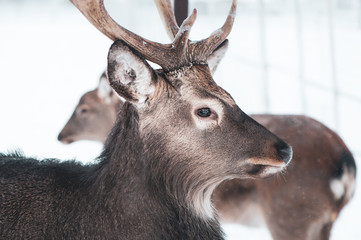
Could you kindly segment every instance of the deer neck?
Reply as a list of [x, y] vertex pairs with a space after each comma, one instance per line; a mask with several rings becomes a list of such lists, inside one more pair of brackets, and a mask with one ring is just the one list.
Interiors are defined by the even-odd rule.
[[132, 236], [126, 236], [131, 238], [148, 239], [223, 239], [219, 223], [215, 220], [205, 220], [195, 214], [186, 203], [185, 196], [177, 198], [167, 190], [165, 183], [159, 183], [160, 179], [155, 176], [158, 172], [151, 172], [152, 170], [149, 163], [157, 161], [162, 157], [158, 154], [150, 154], [144, 146], [139, 134], [138, 123], [138, 116], [136, 110], [130, 104], [126, 103], [123, 107], [119, 118], [106, 143], [104, 151], [101, 158], [99, 178], [97, 180], [98, 189], [111, 200], [107, 204], [112, 206], [113, 211], [119, 213], [118, 217], [124, 220], [119, 227], [123, 229], [139, 229], [132, 232]]

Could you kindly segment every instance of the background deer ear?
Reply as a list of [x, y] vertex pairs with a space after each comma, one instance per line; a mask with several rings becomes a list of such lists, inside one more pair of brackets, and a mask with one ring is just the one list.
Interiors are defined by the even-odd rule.
[[155, 81], [153, 69], [149, 65], [144, 59], [138, 56], [136, 52], [129, 47], [122, 41], [118, 40], [110, 47], [108, 58], [108, 75], [110, 86], [122, 97], [128, 101], [137, 104], [143, 104], [147, 99], [150, 96], [154, 93], [155, 86], [154, 85]]
[[218, 65], [223, 58], [228, 48], [228, 41], [227, 39], [221, 43], [212, 53], [207, 59], [208, 65], [212, 75], [214, 74], [218, 66]]
[[99, 83], [97, 89], [98, 89], [98, 93], [97, 91], [99, 97], [107, 102], [110, 102], [113, 94], [113, 90], [109, 84], [108, 79], [105, 71], [101, 76], [99, 80]]

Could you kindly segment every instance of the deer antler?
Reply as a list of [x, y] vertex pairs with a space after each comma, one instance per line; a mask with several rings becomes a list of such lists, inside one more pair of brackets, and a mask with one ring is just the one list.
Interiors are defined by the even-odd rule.
[[[169, 36], [171, 40], [173, 40], [178, 32], [179, 28], [175, 18], [174, 12], [171, 5], [170, 1], [158, 0], [154, 0], [163, 23], [166, 28], [168, 36]], [[218, 45], [226, 39], [232, 28], [235, 14], [236, 10], [236, 0], [232, 0], [232, 6], [226, 21], [222, 27], [213, 33], [210, 37], [201, 41], [210, 41], [210, 42], [214, 41], [214, 38], [220, 37], [218, 38], [223, 39]], [[221, 36], [219, 35], [220, 31], [222, 33]], [[217, 37], [217, 33], [218, 33], [218, 37]]]
[[148, 40], [126, 29], [115, 22], [105, 10], [103, 0], [70, 0], [95, 27], [108, 37], [114, 41], [119, 39], [125, 42], [141, 54], [146, 59], [160, 65], [165, 71], [171, 71], [193, 63], [205, 64], [207, 58], [212, 52], [219, 45], [226, 39], [233, 25], [234, 17], [236, 9], [236, 0], [233, 0], [231, 10], [223, 27], [214, 32], [211, 36], [198, 42], [190, 42], [188, 38], [190, 30], [193, 25], [196, 18], [197, 11], [194, 9], [191, 15], [187, 18], [179, 28], [177, 24], [169, 0], [156, 0], [157, 6], [163, 9], [161, 15], [166, 26], [168, 33], [174, 39], [172, 44], [162, 44]]
[[173, 40], [178, 32], [179, 31], [179, 27], [176, 21], [176, 19], [170, 1], [156, 0], [154, 0], [163, 23], [167, 31], [167, 33], [171, 40]]

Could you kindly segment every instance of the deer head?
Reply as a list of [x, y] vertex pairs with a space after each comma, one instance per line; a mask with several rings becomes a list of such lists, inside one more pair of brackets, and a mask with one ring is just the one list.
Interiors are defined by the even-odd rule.
[[[270, 176], [282, 170], [291, 159], [292, 151], [290, 146], [245, 114], [236, 104], [230, 95], [215, 83], [211, 74], [228, 46], [226, 38], [230, 32], [233, 24], [236, 8], [236, 0], [233, 0], [230, 12], [223, 26], [208, 37], [200, 41], [190, 41], [188, 36], [197, 14], [196, 9], [178, 28], [169, 1], [157, 1], [161, 16], [165, 20], [168, 32], [175, 39], [169, 44], [160, 44], [143, 38], [117, 24], [108, 14], [104, 8], [102, 0], [71, 0], [75, 5], [93, 25], [111, 39], [115, 41], [109, 50], [107, 71], [110, 85], [118, 94], [136, 107], [139, 118], [139, 130], [148, 159], [144, 164], [148, 166], [154, 181], [156, 181], [179, 199], [186, 192], [186, 199], [201, 216], [212, 216], [212, 208], [210, 204], [210, 198], [214, 188], [225, 179], [238, 178], [261, 178]], [[147, 60], [160, 65], [161, 69], [155, 70], [148, 64]]]
[[105, 71], [100, 77], [99, 84], [97, 88], [84, 94], [81, 98], [69, 120], [61, 131], [58, 136], [58, 140], [63, 143], [68, 144], [80, 140], [91, 140], [104, 142], [116, 120], [117, 114], [122, 104], [122, 102], [117, 95], [109, 85]]

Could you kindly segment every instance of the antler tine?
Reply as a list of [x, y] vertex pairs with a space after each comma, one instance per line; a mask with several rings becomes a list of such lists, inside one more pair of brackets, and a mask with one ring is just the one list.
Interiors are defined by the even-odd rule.
[[179, 30], [179, 27], [176, 21], [173, 9], [170, 0], [154, 0], [163, 23], [166, 28], [168, 36], [169, 36], [171, 40], [173, 40], [177, 34]]
[[233, 0], [232, 3], [230, 11], [226, 20], [223, 26], [219, 29], [213, 32], [209, 37], [198, 42], [196, 44], [195, 48], [197, 49], [201, 49], [202, 52], [198, 55], [202, 58], [206, 57], [207, 58], [209, 54], [211, 54], [214, 49], [215, 49], [226, 39], [230, 32], [233, 26], [235, 16], [237, 7], [237, 0]]
[[166, 71], [171, 71], [193, 63], [200, 64], [206, 64], [208, 56], [224, 41], [232, 29], [236, 7], [236, 0], [233, 0], [231, 9], [226, 21], [223, 26], [212, 34], [208, 38], [198, 42], [189, 42], [189, 33], [196, 19], [197, 11], [194, 9], [192, 13], [183, 23], [180, 28], [176, 22], [174, 14], [169, 0], [155, 0], [158, 10], [167, 29], [168, 34], [173, 41], [173, 44], [162, 44], [145, 39], [121, 26], [114, 21], [105, 10], [103, 0], [70, 0], [94, 26], [112, 40], [121, 40], [136, 50], [146, 59], [158, 64]]
[[113, 41], [118, 40], [122, 40], [128, 44], [139, 52], [147, 59], [151, 61], [167, 68], [167, 63], [169, 56], [169, 51], [172, 47], [171, 44], [160, 44], [146, 39], [124, 28], [116, 23], [109, 15], [105, 9], [104, 6], [103, 0], [70, 0], [81, 12], [94, 26]]
[[[229, 13], [225, 22], [221, 28], [215, 31], [207, 38], [200, 41], [194, 43], [189, 46], [187, 41], [188, 48], [187, 50], [191, 56], [186, 56], [194, 62], [199, 63], [205, 63], [208, 56], [226, 39], [230, 32], [233, 26], [237, 5], [237, 0], [233, 0], [231, 8]], [[173, 9], [169, 0], [154, 0], [158, 9], [158, 11], [165, 26], [169, 37], [172, 39], [176, 38], [173, 43], [177, 43], [177, 34], [181, 33], [185, 30], [179, 29], [179, 28], [176, 22]], [[187, 39], [189, 35], [189, 31], [187, 32]], [[181, 27], [184, 25], [185, 28], [184, 22]]]
[[179, 52], [181, 47], [183, 53], [186, 54], [186, 50], [188, 46], [189, 34], [192, 27], [196, 19], [197, 13], [196, 9], [194, 9], [191, 15], [184, 20], [179, 30], [174, 39], [173, 43], [178, 50]]

